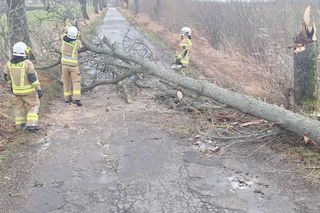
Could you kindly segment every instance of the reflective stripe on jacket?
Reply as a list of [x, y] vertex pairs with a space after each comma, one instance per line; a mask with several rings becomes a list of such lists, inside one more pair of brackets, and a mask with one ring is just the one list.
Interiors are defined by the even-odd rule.
[[70, 42], [71, 43], [65, 42], [62, 38], [62, 43], [61, 52], [62, 54], [61, 63], [65, 65], [74, 66], [78, 66], [78, 52], [79, 46], [80, 46], [78, 41], [74, 41]]
[[8, 63], [8, 67], [11, 80], [12, 89], [14, 94], [17, 95], [25, 95], [35, 92], [35, 86], [39, 85], [39, 82], [37, 81], [32, 84], [29, 82], [27, 77], [26, 70], [26, 61], [23, 61], [23, 62], [16, 64]]

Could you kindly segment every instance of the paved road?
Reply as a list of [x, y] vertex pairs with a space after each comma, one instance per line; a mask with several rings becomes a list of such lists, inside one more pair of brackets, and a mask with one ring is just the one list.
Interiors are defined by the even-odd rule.
[[[285, 163], [284, 157], [276, 154], [267, 148], [255, 155], [251, 150], [257, 150], [261, 145], [236, 146], [223, 155], [210, 157], [203, 155], [188, 142], [188, 138], [176, 138], [170, 129], [182, 124], [188, 126], [191, 121], [186, 115], [162, 107], [155, 103], [146, 91], [141, 93], [131, 105], [125, 104], [113, 86], [99, 87], [93, 94], [84, 97], [82, 108], [66, 105], [61, 101], [56, 101], [52, 106], [51, 114], [47, 121], [51, 124], [48, 130], [47, 135], [35, 144], [37, 151], [34, 155], [34, 168], [19, 193], [19, 198], [13, 197], [9, 208], [5, 212], [146, 212], [217, 212], [221, 213], [246, 212], [317, 212], [320, 208], [318, 191], [301, 186], [292, 173], [273, 170], [279, 166], [284, 171], [293, 169]], [[120, 42], [129, 25], [116, 9], [110, 8], [101, 27], [101, 33]]]

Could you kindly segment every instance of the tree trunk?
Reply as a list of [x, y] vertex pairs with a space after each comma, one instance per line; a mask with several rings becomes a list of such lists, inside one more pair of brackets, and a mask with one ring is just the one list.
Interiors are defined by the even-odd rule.
[[306, 45], [304, 51], [296, 52], [294, 54], [294, 96], [295, 104], [299, 106], [316, 102], [318, 97], [317, 90], [318, 92], [317, 77], [317, 46], [315, 42]]
[[99, 12], [99, 0], [93, 0], [93, 4], [95, 13], [98, 14]]
[[103, 0], [99, 0], [99, 7], [100, 11], [103, 11], [104, 7], [103, 9]]
[[7, 20], [9, 32], [10, 42], [11, 46], [20, 41], [22, 41], [29, 45], [31, 45], [28, 29], [28, 26], [26, 14], [25, 1], [23, 0], [7, 0], [8, 10], [7, 16]]
[[102, 0], [102, 4], [104, 9], [107, 8], [108, 0]]
[[153, 6], [154, 14], [154, 20], [159, 21], [161, 18], [161, 0], [154, 0], [154, 8]]
[[127, 9], [129, 8], [129, 0], [123, 0], [124, 2], [124, 8]]
[[150, 74], [174, 83], [184, 88], [189, 89], [224, 104], [248, 114], [270, 121], [285, 129], [298, 134], [299, 135], [307, 135], [319, 144], [320, 144], [320, 122], [292, 112], [271, 104], [261, 101], [249, 96], [243, 95], [227, 90], [205, 80], [197, 80], [192, 78], [180, 76], [171, 70], [161, 69], [155, 64], [145, 61], [141, 63], [150, 73]]
[[81, 5], [81, 10], [84, 18], [88, 20], [90, 19], [88, 14], [87, 11], [87, 0], [79, 0], [79, 1]]
[[134, 0], [134, 11], [135, 15], [138, 15], [140, 12], [140, 1], [138, 0]]

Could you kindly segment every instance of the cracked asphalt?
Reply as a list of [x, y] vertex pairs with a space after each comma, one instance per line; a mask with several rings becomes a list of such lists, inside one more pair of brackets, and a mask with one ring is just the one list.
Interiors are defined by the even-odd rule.
[[[169, 124], [178, 124], [191, 125], [187, 115], [166, 108], [156, 103], [147, 91], [143, 91], [137, 96], [132, 104], [127, 105], [122, 99], [114, 86], [105, 86], [96, 89], [91, 95], [83, 97], [84, 106], [80, 108], [65, 104], [58, 100], [51, 106], [51, 114], [47, 120], [50, 124], [46, 135], [33, 144], [34, 149], [32, 162], [33, 166], [28, 173], [16, 196], [12, 196], [1, 208], [0, 212], [105, 212], [212, 212], [224, 213], [289, 212], [319, 212], [320, 206], [319, 187], [300, 182], [299, 175], [290, 172], [293, 168], [285, 162], [285, 157], [278, 154], [267, 148], [256, 155], [248, 154], [262, 145], [257, 143], [246, 146], [235, 146], [224, 154], [208, 157], [202, 154], [188, 142], [188, 137], [176, 137], [170, 130]], [[114, 40], [120, 42], [129, 25], [116, 8], [110, 8], [100, 29], [101, 33]], [[9, 173], [4, 183], [12, 181]]]

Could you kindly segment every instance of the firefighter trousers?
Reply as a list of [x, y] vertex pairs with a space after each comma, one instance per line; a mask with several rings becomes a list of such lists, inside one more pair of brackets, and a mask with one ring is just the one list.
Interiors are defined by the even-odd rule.
[[39, 119], [39, 115], [40, 101], [36, 92], [32, 92], [32, 93], [25, 95], [19, 95], [15, 96], [15, 121], [17, 128], [17, 129], [21, 129], [22, 126], [26, 125], [27, 127], [31, 127], [38, 126]]
[[80, 100], [81, 96], [81, 78], [80, 71], [78, 66], [74, 66], [62, 65], [62, 74], [61, 79], [62, 77], [64, 94], [65, 101], [69, 101], [71, 97], [72, 100]]

